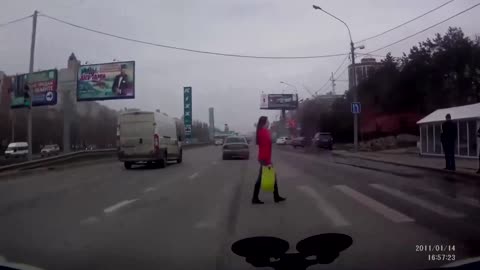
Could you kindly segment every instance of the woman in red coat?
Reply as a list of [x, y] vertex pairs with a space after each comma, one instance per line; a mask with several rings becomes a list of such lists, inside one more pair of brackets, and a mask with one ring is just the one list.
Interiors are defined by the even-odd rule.
[[[272, 142], [270, 133], [268, 129], [269, 125], [268, 120], [266, 116], [261, 116], [258, 121], [257, 125], [256, 138], [256, 143], [258, 146], [258, 160], [260, 164], [260, 169], [258, 177], [254, 187], [254, 191], [252, 201], [253, 204], [264, 204], [258, 197], [260, 189], [261, 181], [262, 170], [262, 166], [272, 167], [271, 158]], [[277, 177], [275, 174], [274, 195], [274, 200], [276, 203], [286, 200], [279, 195], [277, 183]]]

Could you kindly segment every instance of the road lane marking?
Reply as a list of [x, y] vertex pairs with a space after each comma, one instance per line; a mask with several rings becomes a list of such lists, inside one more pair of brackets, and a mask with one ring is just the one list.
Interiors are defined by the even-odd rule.
[[109, 207], [104, 209], [104, 213], [107, 214], [109, 214], [121, 208], [134, 202], [138, 200], [139, 199], [131, 199], [133, 200], [128, 200], [122, 201]]
[[97, 217], [91, 216], [87, 218], [82, 220], [82, 221], [79, 222], [82, 224], [88, 225], [93, 224], [99, 221], [99, 219]]
[[188, 177], [191, 181], [192, 180], [198, 176], [200, 174], [197, 172], [193, 174]]
[[147, 188], [142, 192], [145, 193], [151, 192], [156, 190], [158, 188], [153, 187], [149, 187]]
[[[446, 194], [440, 190], [435, 188], [425, 187], [414, 187], [417, 189], [434, 194], [441, 197], [451, 199], [473, 207], [480, 208], [480, 201], [474, 198], [461, 195], [457, 196], [456, 195], [450, 196]], [[451, 192], [455, 192], [454, 190]]]
[[350, 224], [334, 206], [330, 204], [325, 200], [312, 188], [303, 184], [302, 186], [297, 186], [297, 189], [301, 191], [315, 201], [317, 207], [326, 217], [330, 219], [334, 226], [349, 226]]
[[443, 216], [450, 218], [460, 218], [465, 217], [465, 214], [461, 213], [455, 211], [441, 206], [433, 203], [432, 202], [415, 197], [398, 190], [390, 188], [380, 184], [370, 184], [370, 186], [378, 190], [380, 190], [391, 195], [409, 202], [436, 213]]
[[345, 194], [349, 196], [374, 211], [382, 215], [386, 218], [392, 221], [397, 223], [404, 222], [412, 222], [415, 220], [385, 205], [347, 186], [343, 185], [337, 185], [333, 187], [341, 191]]

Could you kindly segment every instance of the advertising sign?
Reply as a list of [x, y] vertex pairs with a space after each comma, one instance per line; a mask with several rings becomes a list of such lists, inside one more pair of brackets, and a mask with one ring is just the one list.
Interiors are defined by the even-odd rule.
[[133, 60], [128, 62], [117, 62], [101, 64], [83, 65], [80, 67], [77, 75], [77, 101], [109, 100], [112, 99], [135, 99], [135, 63]]
[[186, 138], [191, 138], [192, 136], [192, 87], [184, 87], [184, 120], [185, 134]]
[[30, 74], [24, 74], [10, 77], [11, 81], [11, 87], [10, 91], [11, 101], [11, 108], [18, 108], [27, 107], [25, 99], [29, 97], [29, 92], [33, 97], [31, 101], [33, 106], [57, 105], [57, 82], [58, 74], [57, 70], [47, 70], [45, 71], [41, 71]]
[[298, 105], [298, 95], [296, 94], [262, 94], [261, 99], [260, 109], [277, 110], [281, 109], [292, 110], [297, 109]]

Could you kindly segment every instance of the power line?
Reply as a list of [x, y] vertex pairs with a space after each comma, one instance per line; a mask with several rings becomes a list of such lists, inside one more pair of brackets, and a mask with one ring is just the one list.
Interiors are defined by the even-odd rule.
[[34, 15], [30, 15], [17, 19], [7, 22], [3, 23], [0, 24], [0, 27], [2, 27], [12, 24], [25, 20], [33, 16]]
[[283, 59], [304, 59], [327, 58], [348, 55], [348, 53], [342, 53], [325, 55], [305, 56], [265, 56], [245, 55], [225, 53], [216, 52], [199, 50], [179, 47], [161, 44], [145, 41], [135, 39], [121, 36], [89, 28], [75, 24], [59, 19], [50, 16], [42, 13], [41, 16], [45, 17], [58, 22], [77, 28], [92, 32], [99, 34], [137, 43], [159, 47], [170, 49], [185, 51], [196, 53], [204, 54], [221, 56], [242, 58], [265, 59], [272, 59], [276, 60]]
[[[334, 73], [334, 77], [335, 75], [340, 69], [344, 64], [347, 59], [348, 59], [348, 54], [337, 68], [335, 72]], [[315, 94], [316, 94], [321, 91], [327, 86], [330, 81], [330, 77], [322, 86], [320, 89], [315, 92]]]
[[336, 74], [340, 69], [348, 58], [348, 55], [347, 55], [342, 62], [338, 67], [334, 73], [334, 77]]
[[359, 43], [364, 42], [371, 39], [378, 37], [385, 34], [397, 29], [405, 25], [423, 17], [455, 1], [456, 0], [450, 0], [441, 5], [418, 16], [406, 22], [392, 28], [380, 33], [375, 35], [361, 40], [354, 43]]
[[371, 51], [365, 54], [368, 54], [376, 52], [384, 49], [399, 43], [417, 35], [435, 27], [458, 16], [480, 5], [480, 3], [478, 3], [458, 13], [447, 18], [433, 25], [419, 31], [415, 33], [401, 39], [389, 44], [377, 49]]

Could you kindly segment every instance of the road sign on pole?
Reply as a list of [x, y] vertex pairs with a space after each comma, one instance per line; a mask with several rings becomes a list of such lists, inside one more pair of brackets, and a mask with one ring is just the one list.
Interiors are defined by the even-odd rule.
[[361, 103], [359, 102], [352, 102], [351, 105], [351, 110], [352, 114], [360, 114], [361, 112]]
[[184, 119], [185, 135], [187, 139], [193, 138], [192, 137], [192, 87], [184, 87]]

